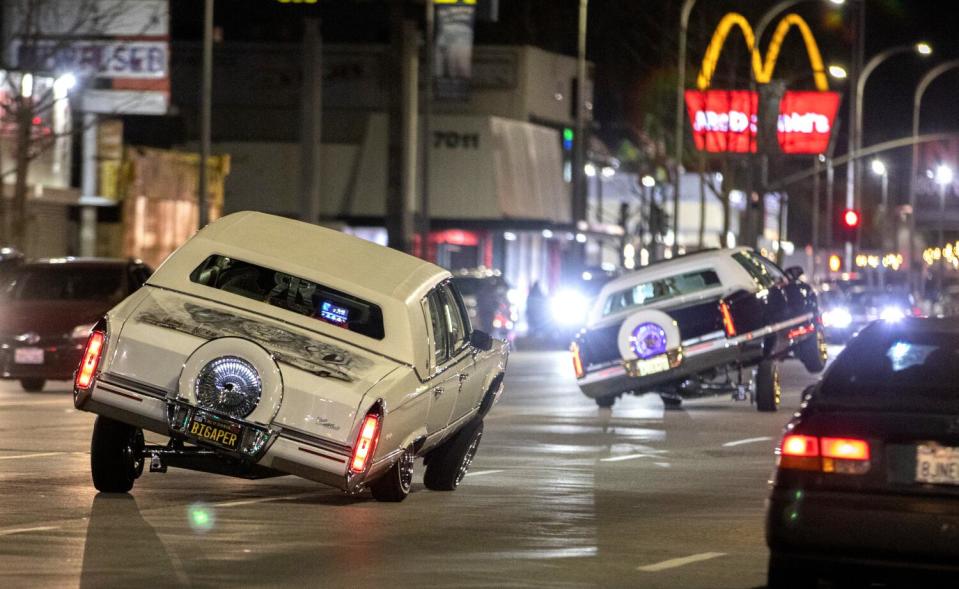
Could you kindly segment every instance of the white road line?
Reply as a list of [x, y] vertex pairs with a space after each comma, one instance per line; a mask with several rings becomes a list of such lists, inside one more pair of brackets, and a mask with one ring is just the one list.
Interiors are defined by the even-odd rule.
[[5, 536], [23, 533], [60, 529], [60, 526], [38, 526], [40, 527], [22, 528], [14, 529], [0, 530], [0, 536]]
[[0, 460], [10, 460], [32, 458], [55, 456], [64, 455], [69, 454], [66, 452], [48, 452], [44, 453], [38, 453], [18, 455], [8, 456], [0, 456]]
[[685, 557], [668, 560], [653, 564], [637, 567], [637, 570], [648, 572], [655, 572], [683, 566], [697, 562], [708, 560], [723, 556], [727, 553], [715, 552], [706, 552]]
[[667, 468], [671, 467], [671, 464], [667, 462], [656, 462], [655, 465], [660, 467]]
[[468, 472], [465, 476], [480, 476], [484, 475], [497, 473], [504, 472], [501, 468], [500, 470], [485, 470], [472, 472]]
[[746, 444], [755, 443], [759, 442], [772, 440], [772, 438], [768, 436], [762, 436], [764, 437], [759, 437], [743, 439], [729, 442], [722, 444], [723, 447], [733, 447]]
[[63, 405], [68, 407], [72, 405], [72, 399], [65, 397], [64, 398], [50, 399], [18, 400], [0, 401], [0, 408], [21, 406], [46, 405]]
[[303, 493], [276, 497], [269, 497], [245, 500], [230, 501], [215, 503], [211, 504], [216, 507], [231, 507], [249, 505], [263, 503], [298, 499], [317, 495], [322, 493], [314, 490], [314, 492]]
[[615, 462], [629, 460], [639, 458], [651, 458], [656, 456], [649, 454], [638, 453], [640, 454], [634, 454], [619, 456], [604, 458], [600, 459], [600, 461], [607, 462]]

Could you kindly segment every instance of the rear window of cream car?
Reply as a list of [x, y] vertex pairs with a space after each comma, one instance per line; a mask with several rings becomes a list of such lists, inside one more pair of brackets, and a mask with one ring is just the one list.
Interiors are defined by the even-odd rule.
[[721, 285], [720, 279], [716, 271], [709, 269], [703, 269], [660, 278], [640, 283], [627, 288], [610, 293], [603, 302], [602, 313], [604, 317], [627, 309], [664, 301], [669, 299], [694, 293]]
[[379, 306], [344, 292], [277, 270], [221, 255], [210, 255], [189, 275], [192, 282], [262, 302], [381, 341], [385, 337], [382, 311]]

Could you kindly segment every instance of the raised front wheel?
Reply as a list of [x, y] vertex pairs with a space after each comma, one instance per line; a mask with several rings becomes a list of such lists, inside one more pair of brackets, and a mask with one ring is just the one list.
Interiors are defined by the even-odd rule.
[[424, 480], [425, 487], [432, 490], [449, 491], [455, 490], [468, 471], [478, 448], [483, 432], [483, 420], [474, 419], [466, 425], [449, 440], [430, 453]]
[[142, 474], [144, 463], [144, 438], [142, 429], [101, 416], [97, 416], [94, 427], [91, 446], [91, 469], [94, 486], [99, 492], [124, 493], [131, 490], [136, 479]]

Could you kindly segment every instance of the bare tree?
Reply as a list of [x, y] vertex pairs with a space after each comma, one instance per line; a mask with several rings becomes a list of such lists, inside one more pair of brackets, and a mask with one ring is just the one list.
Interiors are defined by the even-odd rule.
[[[138, 0], [6, 0], [3, 15], [5, 45], [0, 65], [0, 155], [4, 152], [2, 142], [12, 140], [13, 167], [5, 171], [0, 160], [0, 241], [23, 247], [29, 218], [27, 203], [31, 163], [62, 140], [70, 141], [70, 135], [84, 131], [82, 126], [69, 121], [68, 95], [79, 96], [84, 90], [93, 86], [102, 65], [102, 58], [95, 40], [109, 36], [111, 31], [136, 12]], [[14, 176], [13, 196], [9, 200], [4, 193], [4, 180], [10, 175]], [[82, 66], [76, 71], [63, 70], [64, 55], [71, 64]], [[49, 124], [57, 117], [66, 117], [67, 121], [56, 129]], [[156, 12], [151, 18], [158, 19], [164, 16]]]

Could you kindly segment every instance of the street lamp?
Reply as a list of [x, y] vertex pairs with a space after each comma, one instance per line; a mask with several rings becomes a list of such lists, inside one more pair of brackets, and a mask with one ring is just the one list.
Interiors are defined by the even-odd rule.
[[[946, 187], [952, 183], [954, 178], [954, 173], [951, 167], [945, 164], [940, 164], [936, 169], [934, 173], [934, 180], [939, 187], [939, 194], [940, 204], [938, 224], [938, 247], [943, 247], [944, 243], [944, 229], [945, 197]], [[941, 296], [945, 261], [941, 260], [938, 274], [937, 275], [937, 297]]]
[[[912, 121], [912, 154], [909, 184], [910, 226], [909, 237], [909, 267], [911, 272], [916, 259], [916, 187], [916, 178], [918, 171], [918, 146], [917, 141], [919, 130], [921, 100], [927, 88], [936, 78], [950, 70], [959, 68], [959, 59], [954, 59], [943, 63], [933, 68], [923, 76], [916, 88], [914, 95]], [[913, 273], [913, 279], [917, 280], [918, 274]]]
[[837, 80], [844, 80], [848, 78], [848, 73], [846, 69], [842, 66], [837, 64], [830, 64], [827, 68], [828, 74], [832, 77]]
[[[859, 206], [860, 200], [859, 188], [861, 184], [861, 179], [858, 155], [862, 148], [862, 128], [863, 96], [866, 83], [870, 75], [881, 63], [894, 56], [914, 52], [923, 57], [930, 55], [933, 49], [927, 42], [918, 42], [914, 44], [898, 45], [879, 52], [866, 63], [859, 75], [856, 82], [854, 106], [855, 114], [852, 118], [852, 125], [850, 137], [852, 145], [851, 156], [847, 169], [847, 181], [846, 204], [847, 208], [855, 208]], [[852, 254], [852, 242], [846, 242], [846, 256], [847, 268], [851, 262]]]

